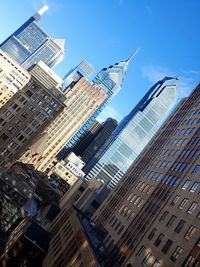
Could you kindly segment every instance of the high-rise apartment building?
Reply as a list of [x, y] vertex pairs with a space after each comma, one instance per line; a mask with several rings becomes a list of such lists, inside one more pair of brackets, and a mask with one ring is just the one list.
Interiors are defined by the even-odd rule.
[[28, 84], [16, 93], [0, 110], [0, 167], [7, 166], [19, 158], [30, 145], [35, 142], [37, 138], [63, 109], [65, 105], [64, 102], [66, 98], [59, 88], [62, 83], [62, 79], [60, 78], [50, 69], [43, 63], [39, 62], [30, 69], [31, 79]]
[[30, 75], [26, 70], [13, 60], [5, 53], [0, 49], [0, 108], [19, 90], [23, 88], [29, 81], [31, 76]]
[[66, 106], [62, 113], [58, 116], [56, 120], [48, 127], [47, 131], [47, 137], [45, 141], [47, 147], [43, 151], [42, 157], [43, 157], [41, 164], [37, 168], [42, 171], [48, 171], [53, 166], [53, 162], [56, 156], [66, 143], [81, 127], [84, 123], [95, 111], [100, 106], [107, 96], [107, 94], [102, 90], [100, 86], [92, 84], [86, 80], [82, 76], [75, 84], [71, 84], [65, 92], [66, 100], [65, 102]]
[[110, 137], [102, 147], [85, 167], [83, 170], [87, 174], [86, 179], [93, 177], [104, 181], [109, 188], [113, 188], [119, 181], [153, 136], [162, 124], [167, 115], [173, 106], [177, 97], [176, 88], [176, 79], [167, 77], [161, 81], [157, 82], [146, 94], [136, 106], [122, 121]]
[[200, 209], [199, 205], [200, 183], [199, 179], [200, 167], [200, 139], [199, 134], [200, 112], [199, 108], [200, 104], [200, 86], [198, 85], [191, 95], [182, 101], [155, 137], [141, 154], [118, 185], [102, 204], [93, 218], [96, 225], [103, 230], [106, 234], [104, 242], [109, 252], [108, 266], [124, 267], [141, 266], [168, 267], [173, 266], [192, 267], [200, 265]]
[[9, 55], [22, 66], [27, 69], [35, 63], [37, 63], [41, 60], [50, 67], [52, 68], [59, 63], [63, 59], [64, 55], [64, 40], [58, 39], [54, 39], [41, 28], [37, 23], [41, 16], [48, 8], [46, 5], [30, 18], [10, 36], [4, 41], [0, 44], [0, 48]]
[[104, 101], [95, 112], [93, 112], [86, 122], [83, 125], [72, 137], [67, 143], [65, 146], [69, 148], [74, 146], [80, 139], [80, 138], [83, 134], [94, 121], [101, 112], [111, 101], [113, 97], [117, 94], [118, 94], [122, 87], [123, 81], [125, 77], [128, 67], [128, 65], [132, 58], [136, 55], [139, 50], [138, 48], [127, 60], [123, 61], [120, 62], [110, 66], [108, 68], [104, 68], [97, 74], [93, 80], [93, 83], [100, 86], [102, 89], [107, 95], [106, 99]]

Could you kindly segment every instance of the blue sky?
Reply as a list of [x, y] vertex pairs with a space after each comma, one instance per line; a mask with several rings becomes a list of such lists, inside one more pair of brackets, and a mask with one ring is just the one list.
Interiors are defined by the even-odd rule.
[[109, 107], [105, 109], [101, 117], [114, 116], [119, 120], [132, 109], [150, 87], [153, 83], [167, 75], [174, 75], [180, 77], [179, 90], [181, 96], [186, 96], [194, 87], [199, 81], [200, 73], [200, 51], [199, 46], [200, 42], [199, 27], [200, 0], [75, 0], [22, 0], [18, 1], [14, 0], [3, 0], [0, 5], [0, 43], [27, 19], [45, 4], [49, 5], [49, 10], [43, 15], [40, 21], [40, 25], [50, 34], [56, 38], [63, 38], [66, 40], [65, 47], [65, 59], [55, 70], [58, 74], [62, 76], [84, 59], [90, 62], [95, 69], [96, 73], [102, 68], [127, 58], [136, 48], [141, 47], [140, 51], [130, 64], [122, 90], [115, 98]]

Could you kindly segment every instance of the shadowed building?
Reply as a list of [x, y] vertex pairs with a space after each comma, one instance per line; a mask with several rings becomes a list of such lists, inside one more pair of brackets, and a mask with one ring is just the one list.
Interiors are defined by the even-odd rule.
[[102, 204], [93, 217], [96, 227], [100, 229], [104, 232], [104, 242], [109, 253], [106, 266], [126, 267], [137, 266], [152, 266], [156, 267], [183, 266], [191, 266], [192, 267], [200, 265], [200, 214], [199, 204], [200, 184], [199, 180], [200, 166], [200, 148], [199, 127], [200, 117], [199, 113], [200, 99], [200, 86], [197, 86], [190, 96], [183, 100], [154, 138], [134, 163], [117, 186]]

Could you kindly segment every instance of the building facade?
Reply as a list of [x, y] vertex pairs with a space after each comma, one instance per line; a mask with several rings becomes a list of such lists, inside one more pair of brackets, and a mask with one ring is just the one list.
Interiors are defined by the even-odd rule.
[[122, 121], [107, 141], [84, 168], [84, 172], [87, 174], [86, 179], [90, 179], [92, 177], [102, 180], [109, 188], [113, 188], [119, 181], [153, 136], [162, 124], [164, 120], [175, 103], [177, 97], [176, 88], [176, 79], [167, 77], [161, 81], [157, 82], [147, 93], [130, 113]]
[[[30, 73], [32, 78], [29, 83], [15, 94], [0, 110], [0, 167], [8, 167], [14, 162], [22, 156], [28, 147], [37, 140], [38, 136], [40, 136], [48, 125], [55, 119], [64, 108], [65, 95], [56, 87], [60, 86], [62, 80], [52, 71], [45, 64], [41, 62], [31, 68]], [[28, 158], [23, 158], [27, 163]]]
[[55, 158], [58, 153], [63, 147], [70, 138], [81, 128], [84, 123], [102, 103], [105, 99], [107, 95], [99, 86], [93, 85], [82, 77], [76, 83], [69, 86], [65, 93], [66, 101], [66, 107], [57, 119], [49, 126], [47, 130], [46, 149], [44, 149], [42, 162], [37, 166], [38, 170], [45, 171], [48, 173], [54, 164]]
[[52, 68], [56, 65], [63, 59], [64, 55], [64, 40], [58, 39], [54, 39], [41, 28], [37, 23], [41, 16], [49, 7], [45, 6], [41, 9], [29, 19], [10, 36], [4, 41], [0, 44], [0, 48], [7, 54], [26, 69], [30, 68], [34, 63], [38, 63], [40, 60]]
[[199, 113], [200, 97], [200, 86], [198, 85], [191, 95], [182, 101], [155, 137], [125, 175], [123, 179], [108, 197], [93, 217], [96, 225], [104, 231], [105, 235], [104, 242], [109, 250], [109, 266], [131, 267], [132, 266], [149, 266], [160, 267], [177, 266], [190, 267], [199, 266], [200, 262], [200, 220], [199, 198], [200, 190], [199, 176], [200, 166], [200, 146], [199, 129], [200, 117]]
[[85, 163], [89, 162], [97, 152], [104, 144], [109, 137], [116, 128], [118, 124], [116, 120], [111, 118], [109, 118], [103, 123], [102, 124], [102, 128], [101, 130], [94, 139], [83, 152], [80, 156]]
[[29, 73], [26, 70], [13, 60], [5, 53], [0, 49], [0, 108], [19, 90], [21, 90], [29, 81], [31, 77]]

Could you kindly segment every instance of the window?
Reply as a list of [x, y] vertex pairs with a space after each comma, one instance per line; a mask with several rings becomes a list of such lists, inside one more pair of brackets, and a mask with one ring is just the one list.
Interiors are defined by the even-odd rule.
[[22, 117], [26, 119], [29, 117], [29, 114], [25, 112], [23, 114], [22, 112]]
[[155, 227], [151, 232], [148, 237], [149, 240], [153, 240], [152, 239], [157, 231], [157, 229]]
[[190, 180], [186, 180], [183, 185], [182, 188], [184, 190], [189, 186], [190, 182]]
[[183, 251], [183, 249], [182, 248], [178, 246], [175, 250], [174, 252], [170, 258], [173, 262], [177, 262], [176, 261], [179, 257]]
[[188, 241], [191, 237], [192, 239], [192, 237], [196, 231], [197, 228], [195, 226], [191, 225], [185, 235], [185, 237]]
[[145, 247], [143, 246], [141, 246], [141, 247], [136, 255], [136, 257], [140, 257], [144, 251]]
[[178, 201], [180, 198], [180, 196], [176, 195], [170, 204], [170, 205], [174, 206]]
[[152, 267], [157, 267], [161, 266], [160, 260], [159, 262], [157, 259], [156, 259], [153, 264]]
[[193, 202], [189, 208], [187, 212], [187, 213], [192, 214], [194, 210], [195, 210], [198, 205], [198, 203], [197, 202]]
[[15, 122], [16, 125], [21, 125], [22, 123], [18, 118]]
[[166, 225], [167, 227], [171, 227], [172, 226], [174, 221], [175, 221], [176, 217], [175, 215], [172, 215], [170, 219], [169, 220]]
[[27, 90], [26, 93], [27, 96], [31, 97], [33, 94], [30, 90]]
[[11, 142], [9, 145], [11, 149], [13, 149], [17, 147], [17, 144], [15, 142]]
[[180, 220], [174, 231], [174, 232], [179, 233], [180, 233], [185, 223], [185, 221], [184, 220]]
[[192, 172], [193, 175], [199, 173], [200, 169], [200, 165], [196, 165]]
[[48, 107], [47, 107], [43, 110], [47, 113], [50, 114], [52, 110]]
[[152, 255], [149, 251], [144, 258], [142, 262], [143, 265], [146, 266], [146, 264], [152, 256]]
[[190, 255], [187, 259], [183, 266], [184, 267], [192, 267], [195, 260], [195, 258], [194, 257]]
[[199, 186], [199, 182], [195, 182], [194, 184], [193, 182], [192, 188], [191, 186], [190, 192], [195, 192], [195, 189], [196, 191]]
[[180, 204], [179, 207], [179, 209], [183, 209], [186, 205], [188, 201], [188, 199], [184, 198]]
[[38, 97], [35, 102], [36, 102], [37, 105], [41, 105], [42, 103], [42, 102]]
[[155, 246], [159, 246], [164, 236], [165, 235], [161, 233], [158, 237], [154, 243]]
[[8, 131], [12, 133], [15, 133], [16, 131], [17, 130], [13, 127], [9, 127]]
[[169, 239], [168, 240], [165, 244], [162, 250], [163, 253], [166, 254], [170, 248], [173, 243], [173, 241]]
[[168, 211], [165, 211], [160, 218], [159, 222], [160, 220], [160, 222], [165, 220], [165, 219], [169, 213]]
[[3, 141], [6, 141], [8, 138], [8, 136], [4, 133], [0, 136]]

